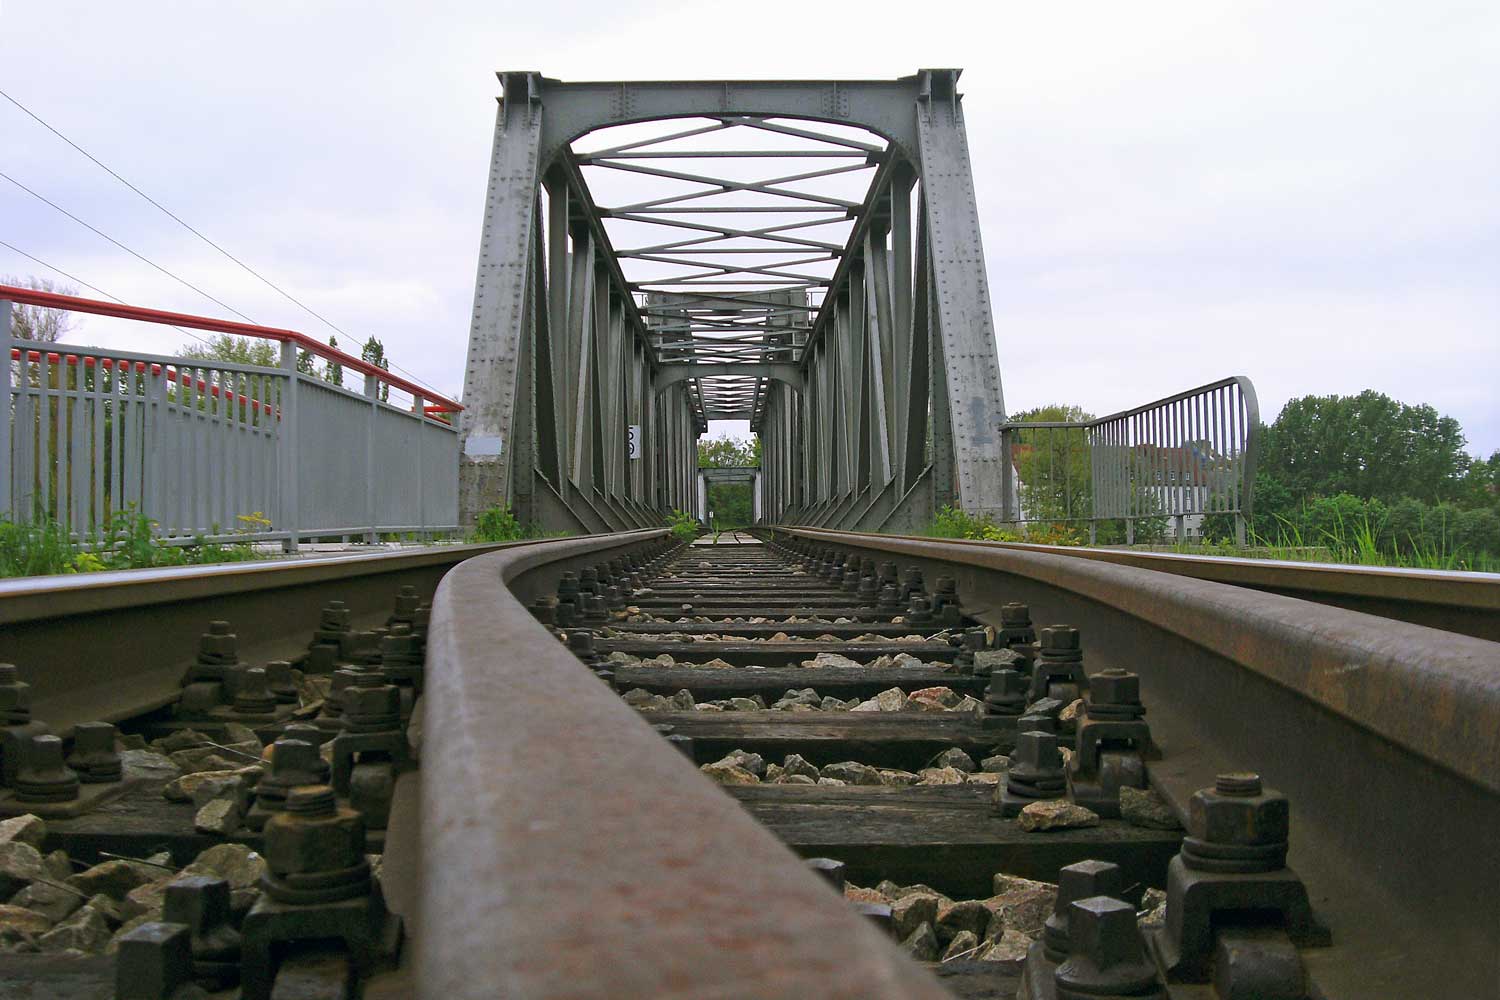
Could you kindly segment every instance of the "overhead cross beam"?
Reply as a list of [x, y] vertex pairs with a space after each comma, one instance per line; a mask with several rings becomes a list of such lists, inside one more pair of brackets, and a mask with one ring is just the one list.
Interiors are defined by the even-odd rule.
[[996, 430], [1004, 415], [955, 70], [933, 70], [893, 81], [562, 83], [531, 73], [504, 73], [465, 384], [463, 498], [467, 514], [501, 503], [539, 527], [593, 531], [651, 522], [660, 511], [689, 508], [696, 490], [695, 440], [712, 419], [747, 419], [763, 440], [765, 515], [779, 520], [875, 528], [916, 526], [944, 503], [987, 512], [1002, 507]]

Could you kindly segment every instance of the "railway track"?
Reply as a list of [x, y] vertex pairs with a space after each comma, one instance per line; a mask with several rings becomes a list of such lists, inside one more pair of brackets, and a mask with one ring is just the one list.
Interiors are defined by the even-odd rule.
[[[600, 997], [1485, 996], [1497, 980], [1495, 827], [1500, 818], [1500, 663], [1496, 643], [1243, 588], [1044, 552], [780, 529], [732, 544], [677, 546], [660, 530], [253, 572], [164, 575], [111, 587], [36, 585], [1, 603], [0, 652], [32, 686], [33, 729], [12, 709], [4, 759], [27, 762], [18, 790], [47, 827], [16, 820], [0, 861], [16, 910], [0, 909], [0, 979], [42, 996], [187, 996], [193, 980], [231, 996], [577, 996]], [[81, 773], [110, 775], [108, 744], [125, 747], [125, 781], [86, 782], [68, 799], [59, 752]], [[38, 720], [72, 741], [34, 740]]]

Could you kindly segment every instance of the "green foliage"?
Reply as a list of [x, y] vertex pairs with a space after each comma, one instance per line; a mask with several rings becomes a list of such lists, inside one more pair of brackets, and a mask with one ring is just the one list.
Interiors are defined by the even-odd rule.
[[275, 343], [266, 340], [222, 334], [210, 336], [206, 343], [188, 344], [181, 347], [178, 353], [185, 358], [227, 362], [237, 364], [266, 367], [279, 367], [279, 348]]
[[1492, 570], [1500, 565], [1500, 451], [1483, 460], [1463, 452], [1465, 440], [1457, 420], [1440, 415], [1429, 405], [1408, 405], [1371, 390], [1353, 397], [1306, 397], [1289, 402], [1272, 426], [1263, 428], [1261, 459], [1255, 485], [1252, 536], [1273, 550], [1316, 548], [1327, 558], [1360, 564]]
[[1280, 516], [1274, 530], [1251, 532], [1256, 549], [1238, 554], [1365, 565], [1500, 572], [1500, 515], [1486, 509], [1463, 511], [1449, 504], [1428, 505], [1407, 497], [1388, 507], [1378, 499], [1365, 500], [1346, 494], [1310, 500], [1290, 516]]
[[692, 515], [682, 511], [674, 509], [668, 517], [667, 521], [670, 532], [681, 541], [690, 542], [699, 534], [700, 526], [697, 520]]
[[1034, 523], [1027, 525], [1024, 534], [998, 525], [986, 517], [977, 517], [952, 506], [945, 506], [937, 512], [932, 523], [924, 533], [932, 537], [1058, 545], [1079, 545], [1083, 542], [1076, 528], [1062, 524]]
[[35, 525], [19, 525], [7, 520], [0, 520], [0, 576], [10, 577], [19, 576], [50, 575], [68, 572], [76, 554], [65, 531], [55, 523], [45, 522]]
[[[331, 360], [327, 362], [324, 376], [325, 380], [336, 385], [342, 386], [342, 377], [343, 373], [342, 364]], [[338, 347], [336, 336], [330, 336], [329, 341], [329, 347], [334, 348]]]
[[758, 468], [761, 463], [761, 443], [759, 437], [744, 439], [726, 436], [722, 438], [700, 439], [697, 444], [698, 468]]
[[222, 563], [250, 560], [260, 557], [251, 542], [209, 542], [199, 537], [189, 544], [175, 544], [154, 535], [155, 522], [131, 507], [111, 514], [100, 537], [80, 542], [74, 541], [64, 527], [51, 520], [21, 525], [0, 518], [0, 577], [66, 574], [111, 570]]
[[707, 499], [713, 525], [720, 531], [746, 527], [753, 522], [753, 504], [752, 485], [748, 483], [709, 483], [707, 490]]
[[1474, 459], [1464, 451], [1466, 441], [1457, 420], [1439, 414], [1431, 405], [1409, 405], [1369, 389], [1356, 396], [1309, 396], [1289, 401], [1271, 426], [1265, 429], [1259, 468], [1298, 497], [1349, 495], [1391, 502], [1412, 496], [1429, 503], [1456, 499], [1474, 485], [1466, 479]]
[[[707, 495], [708, 506], [713, 523], [721, 530], [745, 527], [753, 522], [753, 499], [751, 483], [709, 483]], [[699, 468], [759, 468], [761, 463], [761, 444], [759, 436], [746, 439], [727, 437], [699, 440], [697, 447]]]
[[[389, 370], [389, 364], [385, 354], [383, 343], [372, 335], [368, 339], [363, 346], [361, 352], [361, 359], [383, 370]], [[388, 401], [390, 388], [389, 384], [382, 382], [379, 386], [379, 397], [381, 401]]]
[[[1026, 517], [1042, 521], [1089, 517], [1092, 512], [1092, 466], [1085, 428], [1080, 427], [1062, 428], [1022, 428], [1011, 432], [1012, 457], [1019, 481], [1020, 503]], [[1083, 423], [1094, 419], [1094, 415], [1070, 404], [1050, 404], [1012, 415], [1011, 423]]]
[[507, 509], [496, 506], [487, 509], [479, 514], [473, 536], [474, 540], [480, 542], [502, 542], [520, 540], [527, 537], [527, 533], [516, 517]]
[[550, 532], [541, 532], [532, 527], [523, 525], [509, 509], [495, 506], [480, 513], [477, 519], [475, 528], [469, 539], [475, 542], [503, 542], [568, 536], [569, 532], [564, 531]]

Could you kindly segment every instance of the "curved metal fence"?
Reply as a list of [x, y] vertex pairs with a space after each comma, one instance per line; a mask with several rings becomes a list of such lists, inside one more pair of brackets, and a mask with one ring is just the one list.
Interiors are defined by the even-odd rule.
[[1001, 427], [1005, 506], [1003, 520], [1009, 523], [1090, 521], [1117, 520], [1125, 521], [1127, 540], [1133, 540], [1136, 522], [1150, 518], [1170, 518], [1179, 539], [1200, 536], [1206, 515], [1231, 516], [1237, 541], [1244, 542], [1245, 520], [1252, 512], [1256, 438], [1259, 415], [1254, 387], [1247, 377], [1234, 376], [1127, 410], [1084, 422], [1008, 422]]

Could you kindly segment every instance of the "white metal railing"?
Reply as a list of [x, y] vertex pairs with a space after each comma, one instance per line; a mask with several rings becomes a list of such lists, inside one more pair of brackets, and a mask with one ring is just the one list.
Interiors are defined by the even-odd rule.
[[[458, 530], [458, 428], [438, 416], [457, 412], [458, 405], [299, 334], [0, 286], [0, 515], [16, 522], [53, 521], [78, 538], [100, 537], [118, 516], [142, 514], [155, 522], [154, 533], [167, 540], [281, 540], [290, 550], [306, 538], [448, 533]], [[11, 336], [12, 301], [279, 340], [282, 364], [266, 367], [18, 340]], [[307, 351], [364, 377], [362, 393], [298, 369], [298, 356]], [[388, 402], [390, 385], [410, 393], [410, 410]]]

